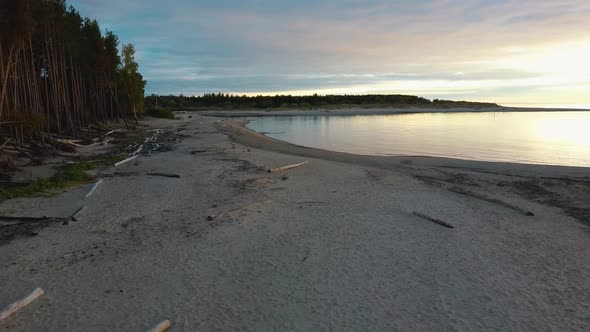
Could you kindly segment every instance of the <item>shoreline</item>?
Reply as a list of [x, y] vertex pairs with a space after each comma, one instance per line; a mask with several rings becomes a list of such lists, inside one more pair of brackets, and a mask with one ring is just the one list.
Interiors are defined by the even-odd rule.
[[[9, 319], [0, 322], [0, 330], [146, 330], [166, 318], [178, 330], [393, 330], [436, 330], [445, 325], [450, 330], [584, 330], [588, 323], [587, 310], [590, 285], [590, 232], [590, 179], [587, 172], [556, 166], [530, 166], [419, 157], [368, 157], [297, 147], [247, 130], [240, 121], [192, 114], [177, 120], [149, 120], [142, 130], [147, 137], [156, 129], [168, 134], [157, 141], [167, 148], [119, 166], [99, 170], [100, 187], [87, 184], [50, 197], [14, 199], [0, 203], [0, 215], [62, 218], [83, 208], [69, 224], [49, 223], [0, 245], [0, 279], [6, 282], [0, 290], [1, 307], [40, 287], [46, 294]], [[304, 166], [269, 174], [266, 169], [307, 162]]]
[[[528, 164], [482, 161], [438, 157], [418, 156], [368, 156], [306, 147], [274, 139], [245, 127], [248, 120], [223, 120], [215, 123], [217, 129], [229, 136], [236, 143], [250, 147], [272, 152], [344, 163], [352, 165], [371, 167], [408, 175], [422, 181], [426, 184], [452, 191], [457, 188], [457, 184], [466, 184], [471, 187], [481, 187], [495, 185], [503, 187], [512, 193], [517, 193], [520, 197], [560, 209], [583, 224], [590, 225], [590, 210], [585, 202], [590, 200], [590, 169], [586, 167]], [[472, 179], [484, 176], [494, 178], [497, 183], [490, 182], [490, 179]], [[579, 188], [569, 187], [572, 183], [579, 184]], [[549, 182], [555, 179], [557, 183], [543, 183], [545, 180]], [[442, 179], [440, 173], [446, 174]], [[512, 181], [516, 179], [524, 181]], [[561, 188], [550, 188], [556, 186]], [[556, 194], [554, 190], [561, 193]]]
[[235, 142], [249, 146], [264, 149], [270, 151], [315, 158], [385, 168], [407, 165], [410, 160], [414, 166], [433, 167], [461, 168], [479, 170], [498, 171], [503, 169], [530, 175], [546, 173], [550, 173], [556, 176], [569, 176], [586, 178], [590, 179], [590, 168], [581, 166], [572, 166], [537, 164], [474, 160], [445, 157], [410, 155], [391, 156], [363, 155], [307, 147], [276, 139], [250, 129], [246, 127], [248, 120], [229, 120], [217, 125], [219, 130], [229, 135]]
[[[366, 108], [354, 107], [339, 109], [333, 109], [297, 110], [276, 110], [272, 109], [266, 110], [224, 110], [202, 111], [195, 111], [202, 116], [225, 117], [231, 118], [236, 117], [254, 117], [277, 116], [322, 116], [326, 115], [335, 116], [379, 115], [413, 114], [428, 113], [475, 113], [498, 112], [498, 113], [519, 112], [590, 112], [590, 109], [543, 108], [501, 107], [485, 107], [480, 108], [460, 107], [439, 108], [427, 107], [416, 107], [398, 108], [394, 107], [388, 108]], [[179, 113], [193, 113], [190, 111], [185, 111]]]

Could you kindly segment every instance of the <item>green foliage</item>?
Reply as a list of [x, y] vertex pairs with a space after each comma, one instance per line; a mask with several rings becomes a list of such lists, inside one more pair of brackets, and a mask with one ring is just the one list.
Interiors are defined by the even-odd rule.
[[135, 49], [132, 44], [123, 45], [123, 66], [121, 69], [122, 81], [129, 103], [129, 109], [136, 118], [137, 113], [142, 111], [144, 106], [144, 93], [146, 82], [138, 71], [138, 65], [135, 60]]
[[176, 110], [186, 110], [204, 108], [254, 109], [295, 108], [299, 109], [326, 108], [334, 106], [367, 107], [386, 107], [429, 106], [482, 107], [497, 106], [496, 104], [484, 103], [455, 102], [449, 101], [431, 101], [421, 97], [406, 95], [329, 95], [321, 96], [316, 94], [309, 96], [278, 95], [274, 96], [240, 96], [218, 93], [220, 94], [206, 94], [202, 96], [160, 96], [152, 95], [145, 98], [146, 106], [151, 107], [159, 106]]
[[[0, 0], [0, 123], [19, 116], [26, 123], [32, 114], [42, 114], [46, 120], [42, 126], [37, 126], [37, 134], [47, 132], [77, 136], [80, 128], [91, 123], [125, 119], [142, 110], [145, 84], [134, 58], [135, 48], [131, 45], [124, 45], [121, 56], [118, 37], [111, 31], [103, 33], [97, 20], [82, 16], [73, 6], [67, 8], [64, 0]], [[0, 130], [0, 135], [16, 135], [15, 131], [7, 132]], [[17, 137], [20, 143], [27, 138]]]
[[54, 193], [58, 190], [78, 185], [92, 181], [94, 178], [87, 174], [86, 171], [92, 170], [105, 165], [112, 165], [123, 157], [116, 155], [97, 161], [90, 161], [64, 165], [56, 168], [56, 172], [52, 177], [45, 179], [38, 179], [24, 186], [0, 189], [0, 202], [6, 200], [19, 197], [35, 197], [46, 196]]
[[171, 110], [163, 108], [158, 108], [152, 107], [154, 108], [148, 108], [146, 111], [145, 115], [150, 116], [156, 118], [173, 119], [175, 118], [174, 114]]

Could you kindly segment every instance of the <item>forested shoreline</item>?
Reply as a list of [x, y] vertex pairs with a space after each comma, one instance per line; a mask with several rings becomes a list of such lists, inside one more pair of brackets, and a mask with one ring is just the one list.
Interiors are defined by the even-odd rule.
[[135, 50], [132, 44], [121, 45], [117, 35], [110, 31], [102, 32], [97, 21], [80, 15], [74, 7], [67, 7], [65, 0], [3, 0], [0, 4], [0, 135], [19, 144], [45, 140], [52, 134], [73, 137], [84, 136], [83, 130], [90, 125], [114, 120], [123, 121], [128, 125], [143, 110], [145, 82], [134, 59]]
[[224, 109], [258, 109], [295, 108], [308, 109], [316, 107], [347, 106], [376, 107], [435, 107], [439, 108], [450, 107], [495, 107], [499, 105], [492, 103], [439, 100], [430, 100], [422, 97], [407, 95], [320, 95], [316, 94], [307, 96], [277, 95], [273, 96], [260, 95], [256, 96], [236, 95], [219, 93], [217, 94], [205, 94], [201, 96], [193, 96], [173, 95], [163, 96], [151, 95], [146, 97], [145, 104], [147, 109], [163, 108], [173, 110], [195, 110], [211, 108]]

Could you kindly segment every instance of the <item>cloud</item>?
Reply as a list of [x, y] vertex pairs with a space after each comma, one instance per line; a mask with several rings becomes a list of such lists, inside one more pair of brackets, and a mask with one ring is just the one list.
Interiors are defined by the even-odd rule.
[[[103, 26], [115, 31], [123, 41], [135, 43], [140, 67], [148, 81], [148, 92], [189, 94], [217, 91], [231, 92], [360, 91], [398, 92], [436, 94], [475, 98], [514, 98], [512, 90], [533, 98], [539, 87], [589, 85], [590, 80], [584, 59], [589, 57], [590, 2], [585, 0], [562, 0], [546, 1], [534, 0], [344, 0], [340, 1], [316, 0], [287, 1], [283, 0], [204, 0], [196, 2], [185, 0], [163, 2], [152, 0], [79, 0], [70, 2], [84, 14], [97, 18]], [[563, 93], [568, 99], [577, 94]]]

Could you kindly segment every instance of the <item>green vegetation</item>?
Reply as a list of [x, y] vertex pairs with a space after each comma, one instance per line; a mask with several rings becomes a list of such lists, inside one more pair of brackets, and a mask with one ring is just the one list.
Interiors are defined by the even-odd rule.
[[142, 112], [145, 82], [139, 72], [134, 57], [135, 49], [131, 44], [124, 45], [120, 56], [118, 36], [109, 31], [103, 34], [97, 21], [82, 16], [72, 7], [67, 8], [64, 0], [9, 0], [0, 2], [0, 136], [10, 137], [19, 144], [40, 139], [44, 132], [78, 137], [80, 128], [92, 123], [115, 120], [127, 122], [129, 118]]
[[457, 102], [436, 99], [432, 101], [421, 97], [405, 95], [328, 95], [322, 96], [318, 95], [304, 96], [279, 95], [273, 96], [240, 96], [218, 93], [220, 94], [206, 94], [202, 96], [160, 96], [152, 95], [145, 98], [146, 107], [158, 107], [178, 111], [210, 109], [302, 109], [348, 107], [439, 107], [494, 107], [499, 105], [491, 103]]
[[150, 116], [155, 118], [174, 119], [175, 117], [174, 113], [170, 110], [165, 108], [158, 108], [153, 107], [146, 109], [145, 114], [145, 115]]
[[35, 180], [27, 185], [8, 188], [0, 188], [0, 202], [6, 200], [19, 197], [37, 197], [46, 196], [52, 194], [57, 190], [71, 187], [92, 181], [93, 177], [86, 172], [107, 165], [112, 165], [123, 158], [119, 155], [113, 155], [101, 160], [85, 161], [73, 164], [66, 164], [56, 168], [56, 173], [49, 178]]

